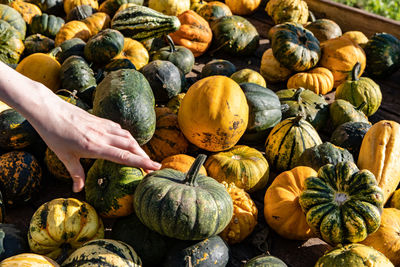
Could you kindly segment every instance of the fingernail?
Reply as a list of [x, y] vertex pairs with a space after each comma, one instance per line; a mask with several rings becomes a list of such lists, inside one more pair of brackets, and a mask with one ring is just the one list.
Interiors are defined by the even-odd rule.
[[161, 164], [157, 162], [153, 162], [153, 165], [156, 169], [160, 169], [162, 165]]

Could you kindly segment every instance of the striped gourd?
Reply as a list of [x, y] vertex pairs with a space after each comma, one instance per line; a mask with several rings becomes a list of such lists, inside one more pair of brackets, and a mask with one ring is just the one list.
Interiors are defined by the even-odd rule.
[[298, 116], [289, 118], [281, 122], [274, 127], [268, 137], [265, 145], [266, 153], [266, 157], [271, 166], [277, 170], [282, 171], [291, 169], [295, 167], [301, 155], [306, 149], [322, 143], [322, 142], [318, 134], [311, 124], [304, 120], [302, 116]]
[[98, 266], [121, 267], [131, 267], [142, 266], [141, 260], [134, 250], [131, 246], [121, 241], [112, 240], [108, 239], [100, 239], [86, 242], [82, 247], [78, 249], [72, 254], [63, 262], [61, 266], [66, 267], [73, 267]]
[[8, 258], [4, 260], [0, 263], [0, 266], [5, 267], [19, 266], [30, 267], [40, 266], [43, 267], [59, 267], [59, 266], [56, 262], [45, 256], [40, 255], [31, 253], [23, 253]]
[[117, 13], [113, 18], [111, 23], [111, 27], [121, 32], [125, 37], [129, 37], [138, 41], [142, 41], [153, 38], [160, 37], [169, 33], [177, 31], [180, 27], [180, 22], [178, 18], [174, 16], [168, 16], [147, 7], [141, 6], [136, 6], [129, 7]]

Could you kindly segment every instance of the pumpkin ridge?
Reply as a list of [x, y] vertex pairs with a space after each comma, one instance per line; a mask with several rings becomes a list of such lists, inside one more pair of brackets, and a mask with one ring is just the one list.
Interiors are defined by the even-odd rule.
[[[171, 187], [168, 187], [168, 189], [163, 196], [157, 196], [162, 199], [161, 200], [158, 204], [159, 207], [163, 207], [164, 203], [165, 201], [166, 203], [166, 195], [168, 195], [170, 191]], [[161, 222], [162, 222], [163, 215], [163, 211], [167, 209], [165, 209], [159, 208], [162, 210], [158, 210], [161, 212], [157, 212], [158, 214], [158, 221]], [[163, 233], [161, 234], [166, 235], [165, 232], [165, 228], [163, 224], [161, 223], [159, 228], [158, 229]], [[152, 198], [149, 198], [149, 202], [155, 195], [154, 193]], [[156, 230], [157, 226], [156, 224], [156, 226], [152, 225]], [[158, 195], [163, 191], [159, 191]], [[182, 193], [182, 190], [179, 191]], [[148, 206], [148, 205], [149, 204], [145, 205]]]
[[[288, 162], [288, 166], [291, 166], [293, 157], [294, 155], [294, 153], [296, 146], [297, 143], [295, 138], [293, 138], [292, 146], [291, 149]], [[303, 139], [303, 137], [301, 134], [301, 138]], [[304, 139], [303, 141], [303, 147], [304, 145]], [[283, 144], [283, 139], [282, 142]], [[296, 130], [297, 132], [297, 129]]]

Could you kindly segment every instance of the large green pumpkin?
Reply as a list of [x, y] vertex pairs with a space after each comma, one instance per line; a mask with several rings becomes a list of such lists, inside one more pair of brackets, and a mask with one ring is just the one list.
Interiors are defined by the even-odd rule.
[[133, 197], [136, 187], [142, 179], [144, 175], [142, 170], [137, 168], [125, 166], [101, 159], [97, 159], [89, 171], [85, 185], [86, 201], [93, 206], [100, 215], [104, 217], [120, 217], [130, 215], [133, 211]]
[[244, 267], [287, 267], [287, 265], [281, 260], [280, 259], [273, 256], [267, 255], [262, 255], [251, 259], [245, 263]]
[[97, 87], [96, 90], [93, 105], [93, 114], [105, 118], [112, 120], [120, 124], [122, 127], [130, 132], [140, 145], [142, 145], [149, 141], [154, 133], [156, 124], [155, 104], [154, 95], [148, 82], [144, 76], [138, 71], [131, 69], [123, 69], [109, 73]]
[[54, 40], [51, 39], [41, 34], [35, 34], [28, 36], [24, 41], [25, 49], [23, 54], [27, 56], [36, 53], [49, 53], [55, 47], [54, 44]]
[[56, 55], [57, 59], [61, 64], [69, 57], [74, 55], [82, 57], [84, 57], [84, 49], [86, 45], [86, 44], [82, 39], [78, 38], [73, 38], [63, 42], [60, 46], [61, 48], [61, 52], [60, 52]]
[[198, 173], [200, 168], [206, 159], [206, 155], [199, 155], [188, 172], [187, 174], [171, 169], [164, 169], [150, 173], [143, 179], [136, 189], [134, 197], [134, 203], [135, 211], [141, 222], [151, 229], [163, 235], [183, 240], [201, 240], [218, 234], [227, 226], [230, 221], [233, 214], [233, 206], [231, 198], [224, 186], [212, 178]]
[[96, 11], [92, 6], [88, 5], [81, 5], [74, 7], [67, 15], [67, 19], [66, 17], [67, 22], [74, 20], [78, 20], [80, 21], [85, 19], [96, 13]]
[[20, 36], [19, 32], [8, 23], [6, 21], [0, 20], [0, 61], [7, 64], [16, 64], [20, 61], [20, 57], [24, 50], [24, 44]]
[[28, 245], [26, 239], [26, 235], [21, 232], [15, 225], [11, 224], [6, 224], [0, 223], [0, 261], [12, 256], [26, 252], [28, 252]]
[[31, 22], [29, 26], [30, 33], [33, 34], [39, 33], [46, 36], [54, 39], [56, 35], [65, 22], [64, 21], [61, 17], [58, 17], [53, 15], [49, 15], [45, 13], [41, 14], [43, 15], [37, 15], [33, 17]]
[[348, 122], [362, 122], [369, 123], [368, 119], [364, 113], [360, 110], [366, 105], [366, 102], [357, 107], [353, 106], [350, 102], [342, 99], [338, 99], [329, 105], [330, 116], [334, 129], [335, 129], [342, 124]]
[[351, 162], [341, 162], [336, 165], [327, 164], [318, 170], [318, 177], [310, 177], [305, 180], [305, 188], [299, 198], [299, 202], [306, 215], [306, 219], [308, 224], [314, 232], [320, 236], [326, 242], [334, 245], [359, 242], [365, 239], [367, 235], [376, 231], [380, 225], [380, 219], [383, 208], [383, 193], [377, 183], [374, 175], [368, 170], [359, 170], [355, 164]]
[[0, 4], [0, 20], [3, 20], [9, 23], [19, 34], [21, 40], [25, 39], [26, 31], [26, 24], [20, 13], [11, 7], [3, 4]]
[[282, 107], [282, 118], [285, 119], [291, 117], [295, 117], [299, 115], [304, 115], [305, 120], [309, 122], [316, 130], [320, 130], [324, 128], [326, 124], [329, 119], [329, 108], [328, 104], [323, 96], [315, 94], [313, 91], [302, 88], [297, 89], [287, 89], [276, 92], [280, 100]]
[[252, 55], [256, 51], [259, 46], [259, 35], [256, 28], [247, 20], [244, 17], [236, 16], [228, 16], [222, 17], [216, 20], [211, 23], [211, 27], [213, 35], [213, 39], [214, 45], [218, 51], [222, 51], [234, 55]]
[[230, 77], [232, 74], [236, 72], [236, 66], [231, 62], [227, 60], [221, 59], [217, 59], [209, 62], [204, 65], [200, 74], [200, 79], [210, 76], [219, 75]]
[[138, 5], [143, 5], [144, 1], [142, 0], [107, 0], [100, 4], [99, 10], [100, 12], [104, 12], [108, 14], [111, 18], [113, 17], [120, 7], [121, 5], [130, 3]]

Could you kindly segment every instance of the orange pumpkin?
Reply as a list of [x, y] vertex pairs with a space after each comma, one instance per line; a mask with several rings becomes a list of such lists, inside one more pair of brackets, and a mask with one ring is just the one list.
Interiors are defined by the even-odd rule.
[[88, 5], [97, 10], [99, 6], [97, 0], [64, 0], [63, 2], [64, 6], [64, 10], [67, 15], [74, 7], [84, 5]]
[[68, 40], [74, 38], [79, 38], [86, 42], [90, 37], [91, 36], [91, 32], [87, 25], [84, 22], [80, 21], [75, 21], [75, 20], [67, 23], [62, 26], [57, 34], [55, 38], [55, 46], [59, 46], [60, 44], [66, 40]]
[[329, 69], [321, 67], [317, 67], [307, 72], [298, 73], [289, 78], [287, 84], [287, 88], [292, 88], [297, 89], [301, 87], [308, 89], [316, 93], [316, 94], [320, 94], [324, 95], [328, 93], [333, 90], [334, 78], [332, 73]]
[[110, 19], [109, 15], [103, 12], [97, 12], [83, 20], [83, 21], [88, 27], [92, 36], [96, 35], [99, 32], [104, 29], [109, 28], [110, 24]]
[[261, 2], [261, 0], [225, 0], [225, 4], [229, 7], [233, 14], [238, 15], [249, 15], [253, 13], [259, 6]]
[[[178, 155], [169, 156], [162, 160], [161, 165], [161, 169], [169, 168], [177, 170], [186, 173], [188, 172], [191, 166], [194, 162], [195, 160], [196, 159], [188, 155], [182, 154], [176, 154]], [[199, 173], [207, 176], [207, 174], [206, 169], [202, 165], [199, 172]]]
[[20, 1], [15, 1], [11, 2], [10, 6], [19, 12], [24, 20], [29, 25], [32, 19], [35, 15], [41, 15], [42, 13], [39, 7], [34, 4], [26, 2]]
[[366, 44], [369, 40], [365, 35], [363, 32], [357, 31], [348, 31], [343, 34], [343, 36], [347, 37], [351, 39], [355, 42], [362, 47]]
[[120, 54], [115, 57], [115, 59], [121, 58], [125, 58], [130, 60], [133, 63], [137, 70], [141, 69], [144, 66], [148, 64], [149, 60], [149, 54], [147, 50], [143, 45], [143, 44], [133, 39], [129, 38], [124, 38], [124, 45], [123, 49]]

